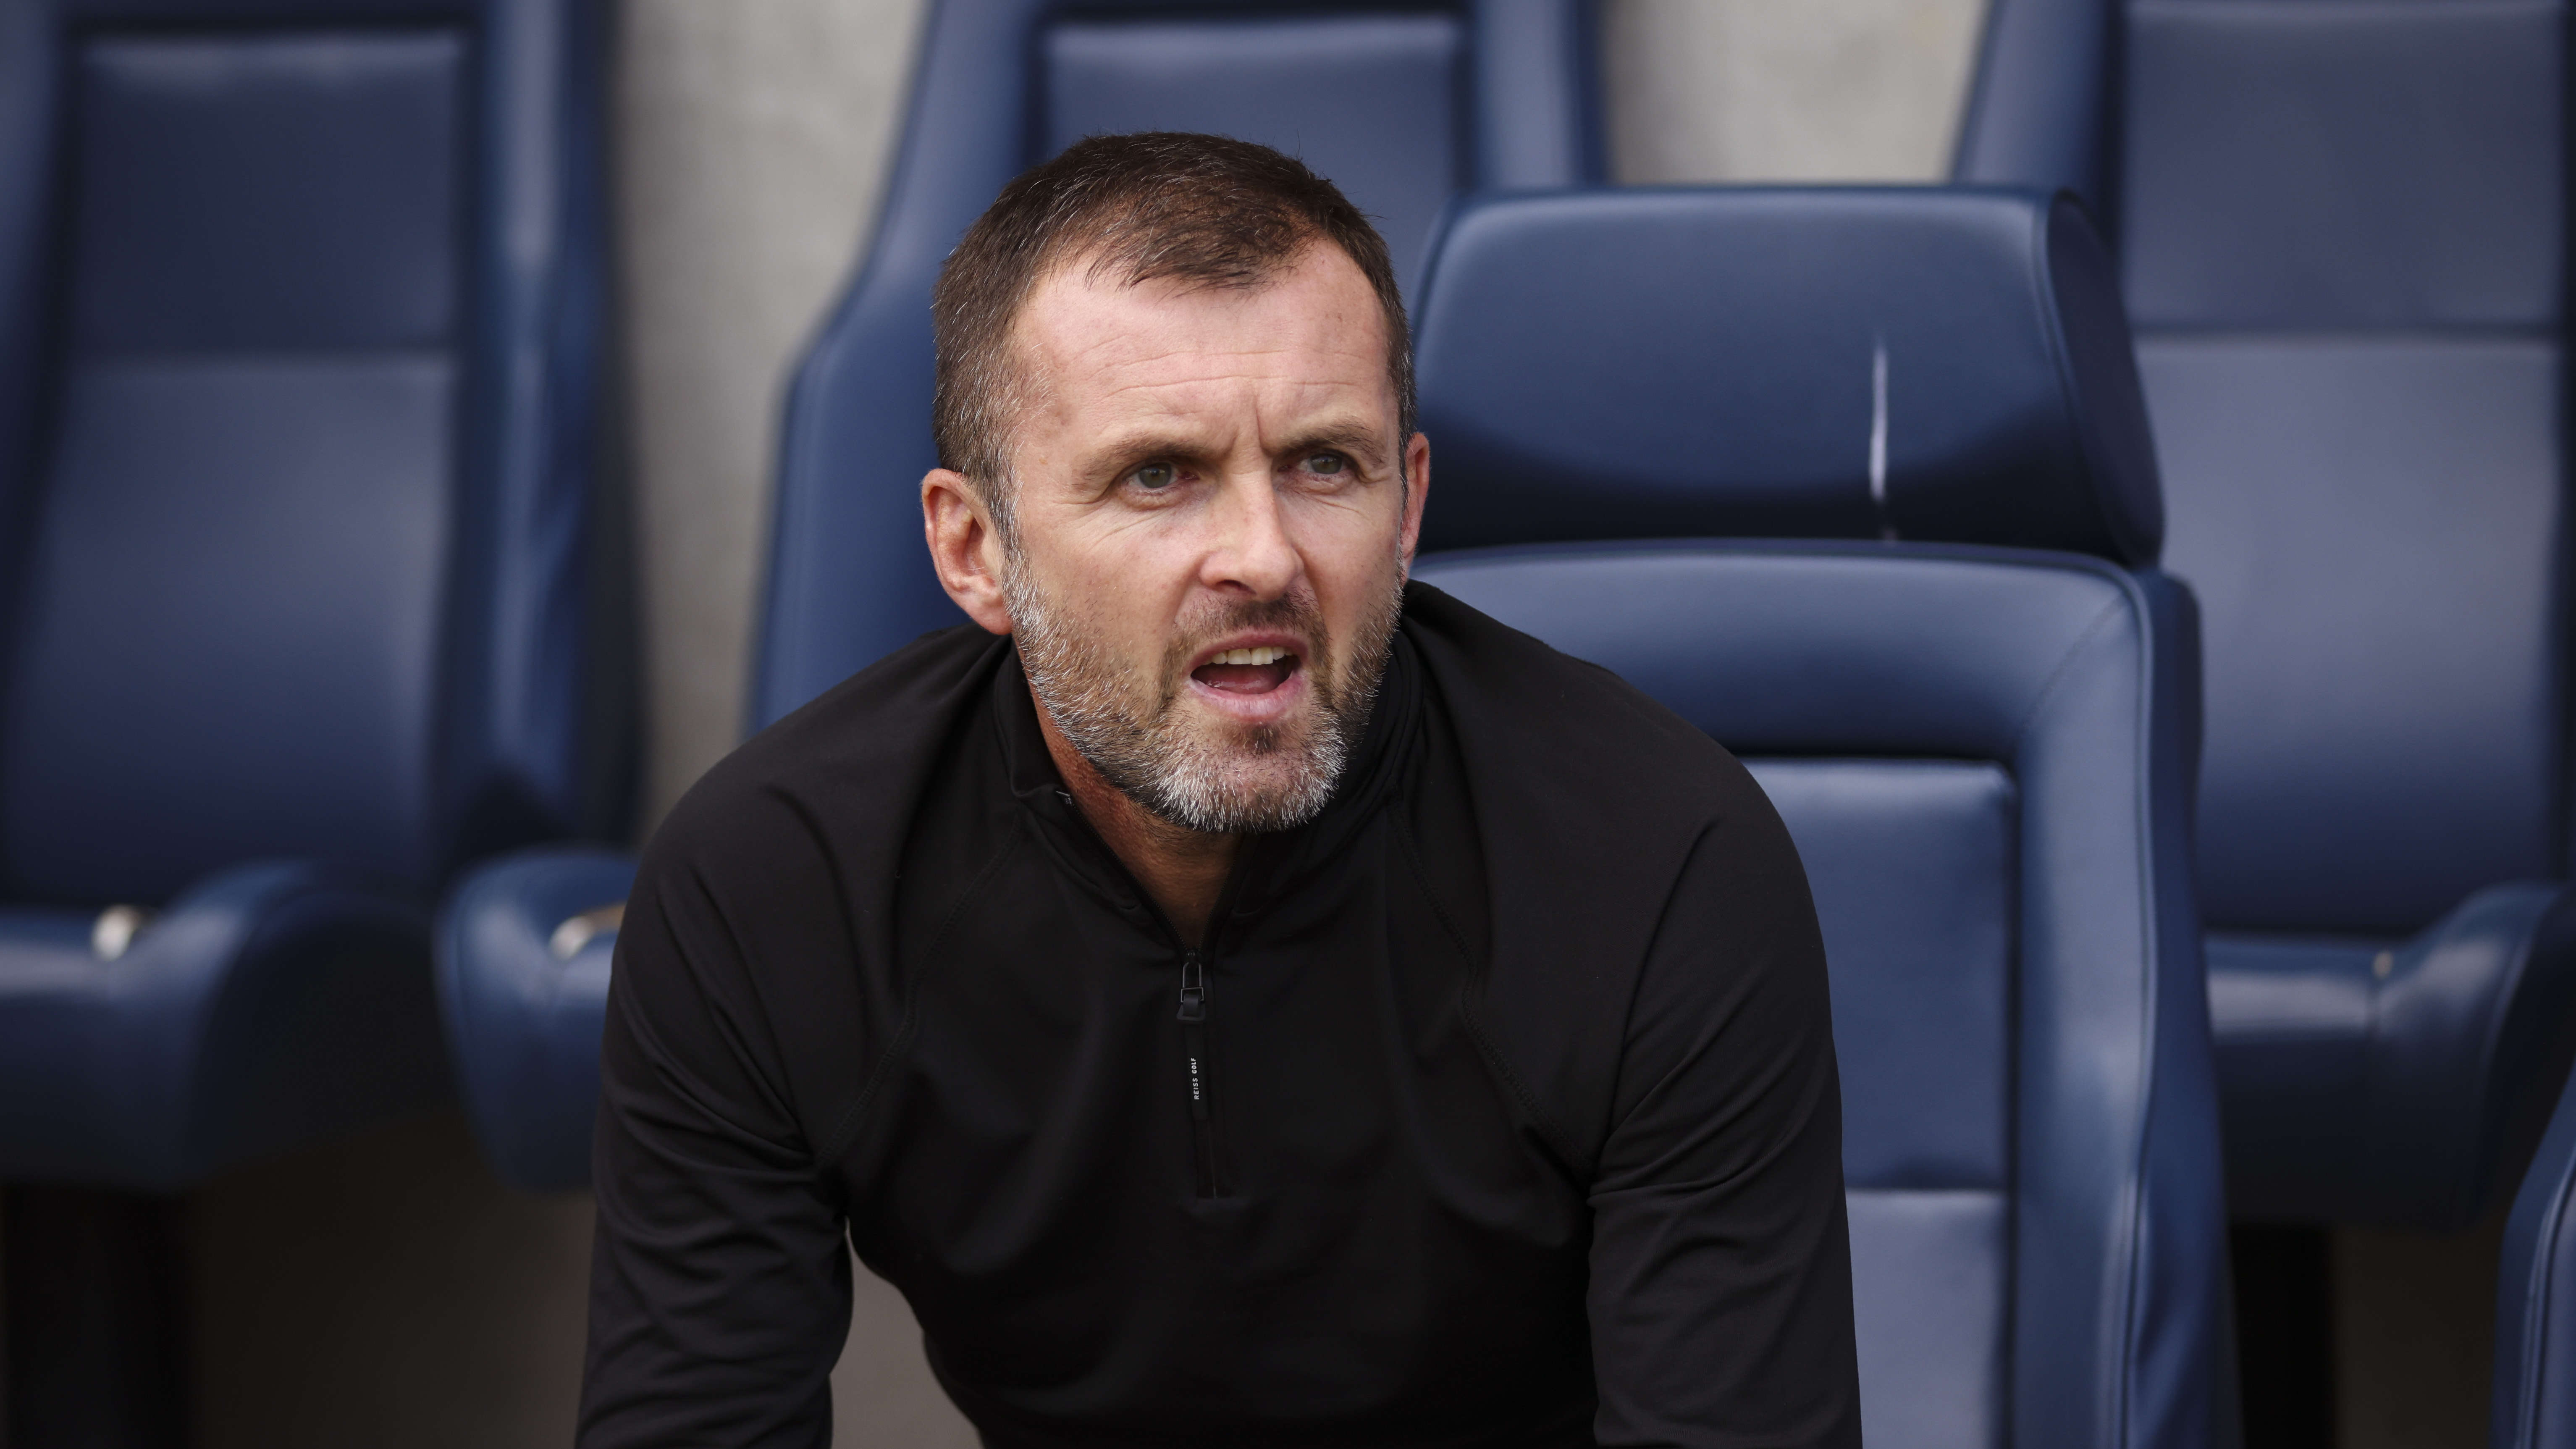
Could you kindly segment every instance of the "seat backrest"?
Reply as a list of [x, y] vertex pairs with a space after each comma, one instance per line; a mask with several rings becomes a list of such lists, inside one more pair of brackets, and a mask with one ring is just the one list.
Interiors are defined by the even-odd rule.
[[936, 462], [929, 435], [933, 358], [928, 304], [939, 266], [958, 238], [1012, 177], [1086, 135], [1150, 129], [1210, 131], [1274, 145], [1302, 157], [1378, 221], [1409, 286], [1434, 220], [1453, 193], [1470, 188], [1556, 186], [1597, 180], [1601, 171], [1589, 0], [1448, 0], [1284, 6], [1265, 0], [935, 0], [893, 179], [865, 262], [800, 365], [784, 423], [766, 606], [750, 709], [754, 727], [768, 723], [921, 632], [962, 619], [938, 587], [920, 542], [919, 479]]
[[2195, 588], [2208, 623], [2207, 740], [2199, 803], [2202, 898], [2213, 926], [2353, 934], [2413, 931], [2495, 881], [2561, 875], [2566, 867], [2563, 412], [2565, 12], [2560, 0], [2302, 0], [1997, 0], [1957, 168], [1961, 180], [2070, 185], [2111, 218], [2162, 464], [2170, 526], [2165, 562]]
[[[1572, 194], [1466, 204], [1434, 259], [1420, 320], [1420, 375], [1439, 535], [1510, 545], [1424, 556], [1416, 575], [1563, 649], [1612, 668], [1746, 758], [1795, 837], [1818, 907], [1831, 972], [1866, 1438], [1879, 1446], [2208, 1443], [2218, 1421], [2223, 1215], [2206, 1012], [2185, 839], [2195, 663], [2188, 596], [2143, 564], [2155, 553], [2155, 481], [2109, 271], [2080, 213], [2041, 194], [1785, 190]], [[1707, 541], [1688, 534], [1758, 532], [1840, 541]], [[1912, 541], [1970, 537], [1984, 527], [2024, 548]], [[1620, 528], [1663, 537], [1571, 543]]]
[[469, 854], [582, 828], [594, 794], [587, 568], [601, 289], [596, 26], [584, 0], [24, 0], [0, 15], [0, 603], [0, 893], [48, 901], [159, 900], [207, 871], [251, 857], [315, 857], [431, 883]]
[[[2154, 562], [2163, 530], [2152, 451], [2107, 257], [2075, 207], [2019, 191], [1857, 188], [1627, 189], [1464, 205], [1444, 234], [1415, 332], [1422, 426], [1432, 441], [1436, 501], [1424, 524], [1425, 549], [1596, 538], [1730, 536], [1909, 539], [2067, 548], [2141, 564]], [[1877, 280], [1863, 306], [1841, 295], [1855, 276]]]

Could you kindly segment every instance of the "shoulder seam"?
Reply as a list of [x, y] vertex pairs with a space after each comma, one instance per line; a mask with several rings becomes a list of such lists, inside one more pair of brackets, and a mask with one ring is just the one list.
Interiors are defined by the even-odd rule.
[[[1649, 960], [1675, 908], [1675, 901], [1685, 883], [1685, 872], [1701, 844], [1725, 825], [1727, 817], [1722, 814], [1703, 822], [1702, 827], [1690, 835], [1673, 867], [1672, 885], [1657, 912], [1655, 928], [1649, 935], [1647, 949]], [[1627, 1044], [1633, 1041], [1637, 1023], [1637, 997], [1645, 980], [1643, 967], [1631, 982], [1629, 1000], [1622, 1012], [1621, 1038], [1622, 1042], [1621, 1067], [1624, 1078], [1627, 1062]], [[1640, 1093], [1627, 1112], [1610, 1123], [1608, 1131], [1612, 1135], [1628, 1123], [1655, 1089], [1649, 1088]], [[1799, 867], [1803, 875], [1804, 867], [1801, 860]], [[1784, 821], [1781, 832], [1786, 836]]]
[[940, 951], [967, 909], [1018, 846], [1026, 829], [1025, 821], [1015, 818], [1012, 829], [948, 912], [925, 953], [923, 972], [906, 996], [902, 1020], [881, 1059], [870, 1070], [864, 1084], [816, 1148], [817, 1165], [835, 1162], [854, 1138], [866, 1112], [896, 1065], [907, 1057], [918, 1035], [921, 1000], [939, 969]]
[[1496, 1046], [1474, 1010], [1470, 992], [1482, 984], [1487, 963], [1470, 951], [1446, 904], [1430, 886], [1411, 832], [1397, 814], [1388, 816], [1410, 871], [1430, 903], [1444, 933], [1469, 964], [1455, 1001], [1462, 1024], [1483, 1058], [1530, 1117], [1544, 1139], [1570, 1169], [1583, 1165], [1583, 1155], [1574, 1149], [1570, 1137]]

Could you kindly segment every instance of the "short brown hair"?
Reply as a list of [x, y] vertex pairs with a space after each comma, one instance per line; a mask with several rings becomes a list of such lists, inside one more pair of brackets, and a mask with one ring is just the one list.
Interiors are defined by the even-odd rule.
[[1020, 380], [1009, 352], [1013, 325], [1036, 285], [1056, 265], [1089, 254], [1091, 279], [1114, 277], [1126, 287], [1170, 279], [1194, 286], [1251, 289], [1267, 284], [1319, 239], [1338, 246], [1364, 273], [1382, 305], [1399, 416], [1399, 450], [1414, 428], [1415, 406], [1408, 328], [1386, 243], [1332, 183], [1270, 147], [1212, 135], [1150, 132], [1088, 138], [1014, 180], [968, 231], [944, 265], [933, 300], [936, 361], [933, 431], [940, 464], [972, 481], [1009, 542], [1008, 454]]

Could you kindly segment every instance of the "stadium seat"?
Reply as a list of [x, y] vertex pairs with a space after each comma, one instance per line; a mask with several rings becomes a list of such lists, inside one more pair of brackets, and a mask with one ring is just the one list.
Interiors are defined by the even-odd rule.
[[2165, 562], [2201, 599], [2208, 642], [2198, 847], [2232, 1207], [2248, 1220], [2450, 1230], [2471, 1223], [2509, 1180], [2547, 1114], [2576, 1043], [2576, 940], [2568, 930], [2564, 473], [2564, 6], [2554, 0], [2335, 0], [2266, 6], [2207, 0], [1996, 0], [1956, 170], [1961, 180], [2068, 186], [2112, 222], [2171, 518]]
[[[1300, 155], [1379, 221], [1409, 283], [1440, 209], [1462, 188], [1555, 186], [1595, 181], [1601, 173], [1589, 0], [1361, 0], [1302, 8], [1266, 0], [935, 0], [899, 156], [868, 254], [797, 370], [784, 420], [763, 628], [756, 652], [749, 723], [762, 728], [921, 632], [964, 621], [936, 584], [922, 539], [918, 483], [935, 461], [929, 435], [932, 358], [929, 300], [938, 269], [959, 236], [1013, 176], [1084, 135], [1156, 129], [1211, 131], [1275, 145]], [[504, 1176], [533, 1189], [587, 1182], [589, 1105], [606, 976], [579, 953], [560, 960], [549, 946], [563, 921], [544, 912], [595, 909], [623, 897], [627, 881], [596, 857], [541, 854], [498, 864], [446, 910], [439, 961], [459, 1066], [485, 1147]], [[586, 1094], [578, 1103], [527, 1097], [541, 1081]]]
[[450, 1100], [429, 971], [434, 893], [465, 861], [600, 826], [614, 803], [602, 743], [625, 717], [597, 700], [589, 533], [604, 280], [595, 16], [581, 0], [14, 0], [0, 9], [0, 577], [9, 626], [0, 681], [0, 1179], [8, 1180], [9, 1437], [18, 1444], [185, 1442], [172, 1335], [182, 1338], [170, 1195], [244, 1163], [316, 1145]]
[[2562, 1088], [2554, 1113], [2524, 1177], [2507, 1219], [2497, 1291], [2490, 1443], [2494, 1449], [2557, 1449], [2576, 1440], [2576, 1078]]
[[2007, 1444], [2200, 1445], [2234, 1440], [2225, 1376], [2224, 1219], [2214, 1086], [2187, 837], [2197, 707], [2191, 597], [2154, 567], [2162, 520], [2136, 379], [2108, 258], [2078, 209], [2043, 192], [1783, 189], [1571, 193], [1472, 201], [1457, 211], [1434, 258], [1417, 327], [1423, 426], [1434, 442], [1426, 546], [1414, 576], [1635, 683], [1745, 758], [1782, 813], [1805, 861], [1826, 940], [1840, 1069], [1865, 1438], [1878, 1449]]

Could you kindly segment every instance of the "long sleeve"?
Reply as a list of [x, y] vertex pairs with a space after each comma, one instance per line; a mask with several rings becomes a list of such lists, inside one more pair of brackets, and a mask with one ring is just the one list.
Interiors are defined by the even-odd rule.
[[[675, 820], [648, 855], [621, 930], [602, 1052], [602, 1098], [595, 1145], [597, 1220], [579, 1442], [586, 1449], [638, 1446], [827, 1446], [831, 1438], [828, 1374], [846, 1334], [852, 1300], [842, 1215], [800, 1129], [781, 1053], [749, 965], [755, 954], [798, 950], [797, 932], [813, 932], [811, 901], [833, 899], [810, 839], [795, 829], [697, 829]], [[723, 862], [721, 891], [702, 861]]]
[[1588, 1303], [1600, 1408], [1595, 1431], [1602, 1446], [1823, 1446], [1861, 1443], [1849, 1257], [1840, 1155], [1840, 1110], [1823, 950], [1805, 877], [1784, 828], [1765, 804], [1733, 812], [1696, 842], [1668, 903], [1631, 1004], [1612, 1121], [1590, 1196], [1595, 1215]]

